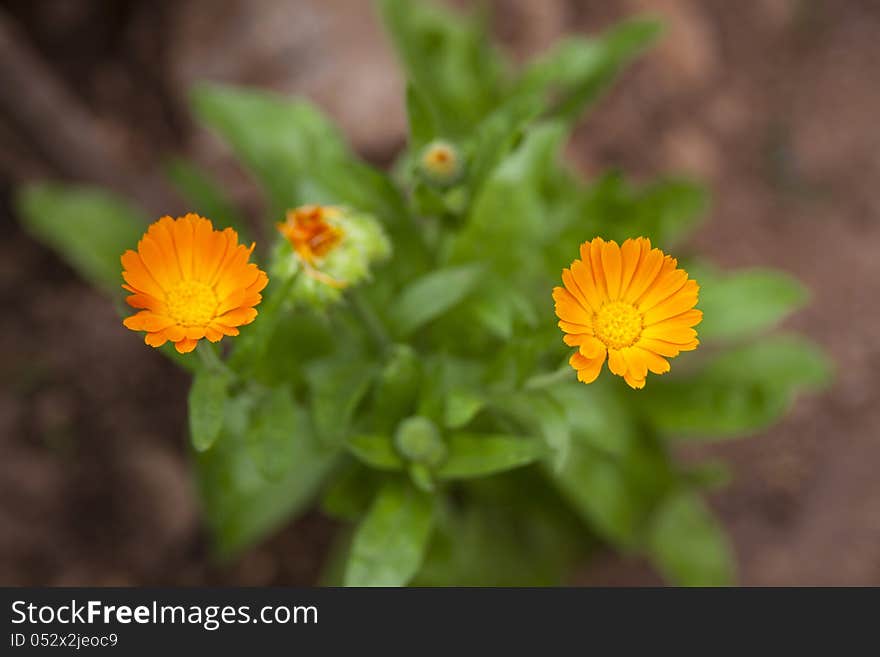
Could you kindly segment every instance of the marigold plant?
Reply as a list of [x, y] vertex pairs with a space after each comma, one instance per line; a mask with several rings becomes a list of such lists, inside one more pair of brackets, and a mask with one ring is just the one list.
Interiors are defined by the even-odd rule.
[[[192, 374], [188, 422], [194, 474], [217, 559], [232, 559], [314, 506], [339, 522], [338, 540], [329, 550], [321, 582], [348, 585], [551, 584], [569, 581], [571, 569], [605, 546], [645, 557], [672, 583], [725, 585], [735, 578], [731, 548], [701, 494], [726, 480], [723, 464], [680, 463], [674, 456], [676, 442], [737, 437], [761, 430], [783, 415], [799, 392], [823, 385], [829, 368], [821, 352], [804, 338], [775, 331], [779, 322], [805, 302], [807, 293], [792, 277], [768, 269], [720, 272], [688, 248], [684, 239], [707, 211], [707, 193], [692, 181], [671, 177], [636, 186], [617, 173], [583, 182], [564, 161], [562, 151], [576, 122], [618, 72], [658, 36], [659, 26], [645, 19], [626, 22], [595, 38], [568, 38], [518, 70], [490, 41], [482, 20], [410, 0], [380, 0], [377, 4], [405, 69], [408, 142], [387, 174], [354, 155], [332, 123], [307, 101], [225, 86], [201, 85], [192, 91], [194, 117], [221, 137], [265, 191], [266, 213], [249, 227], [210, 176], [180, 158], [167, 170], [194, 213], [178, 219], [163, 218], [148, 228], [138, 209], [102, 191], [42, 183], [20, 191], [18, 208], [25, 225], [110, 295], [119, 295], [121, 253], [128, 303], [140, 311], [123, 322]], [[247, 231], [257, 234], [257, 250], [237, 242]], [[598, 376], [605, 362], [614, 376]]]

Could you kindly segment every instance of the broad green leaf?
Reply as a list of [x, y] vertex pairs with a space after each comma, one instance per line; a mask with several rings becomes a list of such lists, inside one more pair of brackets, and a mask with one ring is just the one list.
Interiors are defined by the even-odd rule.
[[577, 513], [597, 534], [621, 548], [629, 550], [641, 547], [648, 522], [657, 503], [677, 481], [677, 477], [661, 444], [649, 433], [643, 431], [638, 440], [618, 457], [596, 449], [579, 438], [572, 440], [568, 456], [562, 468], [548, 470], [548, 474]]
[[723, 275], [710, 270], [694, 271], [692, 277], [697, 279], [701, 286], [699, 307], [703, 312], [703, 320], [697, 327], [701, 340], [735, 340], [751, 336], [774, 326], [791, 313], [804, 305], [809, 297], [806, 289], [795, 279], [781, 272], [770, 270], [753, 269]]
[[349, 428], [354, 411], [366, 393], [376, 372], [372, 365], [356, 357], [332, 358], [311, 363], [307, 369], [307, 380], [311, 394], [311, 403], [313, 422], [318, 435], [325, 444], [338, 445], [343, 441]]
[[344, 464], [335, 472], [331, 474], [330, 483], [326, 486], [321, 499], [321, 508], [323, 512], [334, 518], [352, 521], [359, 519], [366, 512], [373, 497], [378, 489], [381, 475], [370, 468], [363, 467], [354, 460], [346, 460]]
[[655, 21], [645, 20], [634, 20], [620, 24], [601, 36], [593, 39], [576, 38], [563, 41], [557, 45], [547, 54], [539, 58], [526, 69], [514, 93], [518, 95], [546, 96], [552, 92], [556, 97], [552, 113], [572, 123], [578, 119], [587, 105], [596, 99], [615, 77], [621, 68], [653, 42], [661, 32], [661, 25]]
[[651, 557], [660, 571], [674, 584], [685, 586], [723, 586], [732, 584], [734, 577], [733, 559], [728, 542], [721, 528], [698, 495], [690, 491], [682, 490], [672, 494], [663, 501], [654, 517], [648, 540]]
[[445, 416], [445, 426], [453, 430], [464, 426], [470, 422], [473, 418], [486, 404], [486, 400], [484, 396], [466, 388], [454, 388], [446, 395]]
[[250, 424], [246, 431], [246, 440], [249, 451], [260, 472], [269, 479], [276, 480], [284, 476], [291, 466], [299, 451], [297, 445], [304, 440], [312, 440], [305, 414], [298, 408], [287, 386], [279, 386], [261, 395], [252, 414]]
[[671, 437], [711, 439], [737, 436], [764, 428], [783, 415], [799, 391], [820, 388], [827, 383], [831, 375], [830, 365], [820, 349], [805, 339], [782, 335], [764, 338], [757, 342], [730, 350], [715, 358], [693, 376], [658, 380], [635, 400], [649, 422]]
[[444, 506], [444, 514], [439, 514], [438, 523], [422, 568], [412, 584], [418, 586], [548, 586], [563, 584], [574, 566], [587, 554], [593, 543], [592, 537], [585, 531], [576, 515], [568, 509], [556, 491], [535, 470], [521, 469], [503, 476], [472, 480], [456, 499], [456, 504]]
[[601, 452], [623, 459], [637, 440], [639, 429], [637, 422], [630, 409], [613, 390], [613, 382], [599, 380], [587, 386], [577, 382], [568, 363], [564, 365], [569, 374], [569, 382], [556, 384], [548, 389], [547, 393], [565, 409], [566, 423], [578, 440]]
[[[269, 479], [253, 459], [253, 444], [248, 444], [247, 433], [252, 421], [251, 414], [257, 403], [250, 395], [242, 394], [228, 401], [224, 430], [212, 449], [194, 455], [194, 463], [206, 520], [213, 538], [215, 555], [222, 559], [232, 557], [258, 541], [284, 523], [291, 520], [308, 507], [324, 478], [335, 462], [339, 452], [324, 450], [313, 436], [303, 431], [292, 436], [292, 450], [284, 460], [284, 473], [276, 479]], [[306, 417], [305, 409], [298, 409], [298, 413]]]
[[514, 288], [525, 292], [535, 285], [535, 275], [544, 276], [544, 263], [540, 255], [544, 244], [556, 239], [548, 230], [545, 203], [542, 193], [543, 182], [548, 173], [556, 170], [559, 150], [564, 133], [559, 123], [534, 125], [526, 133], [520, 145], [490, 175], [475, 198], [464, 229], [456, 236], [452, 245], [450, 261], [458, 263], [479, 260], [485, 262], [497, 277], [488, 279], [487, 287]]
[[645, 521], [648, 511], [645, 504], [635, 492], [634, 487], [621, 468], [615, 461], [587, 447], [573, 444], [563, 467], [550, 475], [574, 508], [589, 525], [601, 536], [620, 546], [632, 547], [637, 540], [639, 529]]
[[402, 586], [408, 583], [420, 567], [431, 533], [433, 521], [433, 501], [430, 496], [401, 481], [394, 479], [387, 482], [377, 494], [370, 509], [356, 531], [345, 573], [345, 586]]
[[397, 344], [391, 351], [387, 361], [379, 374], [372, 397], [373, 425], [375, 430], [390, 435], [401, 419], [413, 414], [420, 389], [422, 374], [422, 365], [420, 357], [410, 346]]
[[194, 448], [200, 452], [210, 449], [219, 435], [223, 426], [228, 395], [229, 377], [224, 371], [203, 367], [196, 370], [189, 393], [188, 399], [190, 436]]
[[[690, 181], [675, 178], [661, 179], [642, 187], [634, 187], [620, 176], [608, 174], [586, 192], [583, 212], [591, 227], [588, 235], [598, 234], [621, 242], [630, 237], [642, 236], [650, 238], [655, 246], [668, 249], [688, 234], [698, 223], [708, 209], [709, 197], [704, 188]], [[608, 216], [616, 217], [612, 223], [607, 220]]]
[[544, 390], [530, 390], [525, 392], [507, 393], [500, 394], [493, 401], [493, 407], [514, 419], [525, 427], [529, 433], [542, 436], [546, 445], [553, 451], [555, 464], [560, 468], [567, 457], [571, 435], [569, 423], [565, 407]]
[[437, 136], [435, 121], [430, 109], [415, 87], [408, 85], [406, 92], [407, 113], [409, 125], [409, 145], [414, 155], [418, 156], [419, 152]]
[[504, 83], [505, 63], [496, 49], [492, 46], [485, 23], [477, 17], [468, 17], [449, 11], [433, 2], [412, 2], [408, 0], [379, 0], [379, 9], [404, 67], [410, 84], [418, 91], [432, 111], [445, 137], [453, 137], [466, 132], [490, 110], [502, 95]]
[[[492, 174], [515, 148], [525, 133], [528, 125], [540, 114], [540, 105], [532, 99], [513, 98], [496, 108], [474, 131], [474, 136], [469, 145], [470, 158], [467, 165], [466, 184], [471, 198], [477, 198], [486, 182]], [[563, 135], [560, 128], [560, 141]]]
[[433, 271], [412, 282], [404, 288], [391, 311], [392, 322], [399, 335], [406, 336], [456, 305], [475, 289], [479, 282], [480, 268], [474, 264]]
[[528, 465], [546, 455], [547, 449], [543, 443], [532, 438], [499, 434], [452, 433], [448, 438], [449, 457], [435, 472], [440, 479], [459, 479], [485, 476]]
[[124, 200], [98, 189], [70, 186], [54, 183], [40, 183], [24, 187], [17, 196], [16, 203], [19, 216], [25, 228], [38, 239], [60, 254], [87, 280], [118, 298], [122, 293], [122, 282], [120, 258], [127, 249], [135, 249], [146, 227], [145, 217]]
[[202, 84], [192, 92], [192, 105], [197, 116], [227, 141], [248, 169], [252, 171], [264, 186], [272, 199], [274, 213], [280, 215], [286, 209], [307, 202], [326, 202], [334, 199], [308, 197], [316, 192], [316, 181], [310, 176], [327, 160], [339, 161], [347, 158], [347, 148], [335, 127], [307, 102], [286, 99], [269, 93], [211, 84]]
[[358, 434], [350, 438], [346, 443], [346, 447], [358, 460], [371, 467], [383, 470], [398, 470], [403, 468], [405, 464], [395, 448], [391, 436], [382, 435]]
[[183, 158], [171, 158], [166, 164], [165, 172], [173, 184], [191, 204], [191, 210], [200, 214], [213, 222], [215, 229], [230, 227], [238, 231], [240, 243], [249, 243], [244, 219], [219, 185], [193, 163]]

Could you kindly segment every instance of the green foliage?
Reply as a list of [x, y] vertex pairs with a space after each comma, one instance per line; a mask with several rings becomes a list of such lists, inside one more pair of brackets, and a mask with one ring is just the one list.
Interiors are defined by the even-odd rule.
[[800, 308], [807, 301], [808, 295], [803, 285], [788, 275], [772, 270], [754, 269], [723, 275], [708, 268], [698, 271], [692, 271], [692, 275], [701, 285], [701, 308], [705, 316], [699, 328], [702, 338], [712, 340], [734, 340], [746, 338], [773, 327], [792, 312]]
[[378, 492], [369, 510], [355, 533], [345, 574], [345, 585], [350, 586], [404, 586], [418, 571], [428, 544], [433, 522], [433, 501], [430, 496], [400, 481], [391, 479]]
[[194, 164], [183, 158], [171, 158], [166, 164], [165, 169], [167, 176], [184, 197], [190, 202], [192, 211], [209, 218], [218, 226], [234, 228], [239, 234], [239, 242], [248, 244], [246, 223], [238, 210], [220, 187], [205, 173]]
[[[323, 580], [355, 585], [558, 584], [599, 543], [646, 557], [674, 584], [727, 585], [735, 573], [727, 540], [698, 491], [724, 482], [727, 472], [715, 463], [678, 466], [668, 443], [683, 439], [713, 440], [754, 432], [780, 418], [799, 394], [825, 385], [831, 368], [819, 349], [802, 338], [766, 334], [807, 300], [803, 287], [788, 276], [768, 270], [721, 273], [704, 264], [687, 268], [701, 286], [701, 350], [682, 355], [663, 378], [651, 374], [646, 388], [637, 392], [607, 374], [588, 386], [577, 382], [558, 330], [550, 292], [581, 243], [598, 235], [618, 241], [644, 235], [666, 250], [686, 239], [708, 210], [708, 193], [693, 181], [670, 177], [637, 186], [615, 173], [584, 184], [561, 156], [575, 123], [621, 69], [659, 34], [656, 22], [628, 21], [598, 37], [566, 39], [517, 72], [487, 37], [485, 15], [466, 16], [422, 2], [379, 0], [379, 9], [407, 72], [408, 145], [388, 176], [359, 160], [329, 120], [307, 101], [218, 85], [200, 85], [192, 93], [194, 115], [222, 138], [268, 196], [261, 267], [271, 275], [255, 322], [233, 339], [226, 358], [205, 342], [185, 357], [162, 348], [195, 374], [188, 401], [193, 460], [205, 515], [219, 557], [234, 556], [310, 507], [320, 496], [323, 511], [346, 523]], [[135, 247], [145, 225], [137, 211], [103, 192], [50, 184], [22, 189], [17, 202], [24, 225], [98, 286], [118, 296], [121, 252]], [[300, 204], [330, 204], [345, 237], [335, 250], [313, 262], [304, 261], [273, 228]], [[242, 226], [241, 214], [217, 185], [187, 161], [174, 158], [166, 171], [190, 203], [218, 226]], [[424, 174], [417, 163], [427, 144], [445, 141], [461, 160], [460, 172], [441, 180]]]
[[101, 190], [69, 187], [58, 184], [36, 184], [22, 189], [17, 197], [17, 208], [25, 228], [64, 257], [91, 283], [115, 295], [121, 295], [120, 257], [125, 250], [135, 248], [146, 224], [144, 216], [123, 200]]
[[724, 533], [699, 496], [689, 491], [683, 490], [671, 493], [661, 504], [655, 515], [648, 540], [650, 554], [660, 571], [671, 580], [685, 586], [719, 586], [730, 585], [733, 581], [733, 570], [730, 549]]
[[784, 335], [764, 338], [760, 341], [732, 349], [711, 359], [689, 377], [674, 377], [661, 381], [638, 400], [646, 420], [662, 431], [675, 437], [708, 440], [734, 437], [764, 428], [782, 416], [799, 391], [821, 388], [830, 379], [830, 365], [820, 350], [804, 339]]
[[193, 447], [200, 452], [206, 451], [212, 446], [222, 430], [226, 404], [228, 397], [229, 376], [224, 371], [205, 367], [198, 370], [194, 375], [188, 398], [190, 434]]

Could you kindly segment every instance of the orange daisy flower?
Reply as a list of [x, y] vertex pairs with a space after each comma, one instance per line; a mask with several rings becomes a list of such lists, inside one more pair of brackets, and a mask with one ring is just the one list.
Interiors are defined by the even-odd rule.
[[343, 288], [346, 284], [316, 269], [316, 262], [323, 258], [339, 245], [345, 235], [344, 231], [334, 222], [341, 214], [341, 209], [332, 206], [306, 205], [286, 211], [285, 222], [276, 223], [277, 230], [285, 237], [302, 261], [307, 275], [333, 287]]
[[662, 375], [670, 369], [668, 360], [681, 352], [695, 349], [699, 343], [694, 327], [702, 320], [702, 312], [694, 308], [698, 300], [699, 285], [682, 269], [677, 268], [677, 261], [651, 245], [647, 238], [627, 239], [621, 245], [598, 237], [580, 246], [581, 259], [577, 259], [561, 273], [564, 287], [555, 287], [553, 291], [556, 312], [566, 345], [579, 347], [569, 361], [581, 382], [590, 383], [596, 379], [607, 357], [609, 371], [625, 379], [628, 385], [636, 389], [644, 387], [647, 371]]
[[131, 330], [146, 331], [145, 343], [156, 348], [171, 340], [179, 353], [191, 352], [202, 337], [216, 343], [225, 335], [234, 336], [240, 334], [237, 327], [251, 323], [257, 315], [255, 307], [262, 299], [260, 292], [268, 283], [268, 275], [248, 260], [254, 248], [238, 244], [238, 234], [232, 229], [214, 230], [212, 222], [193, 213], [176, 219], [166, 216], [152, 224], [138, 244], [137, 251], [129, 250], [122, 255], [123, 277], [126, 282], [122, 287], [133, 294], [125, 299], [130, 306], [143, 310], [125, 319], [122, 323]]
[[313, 265], [317, 259], [324, 257], [341, 241], [344, 235], [342, 230], [328, 221], [339, 216], [340, 212], [338, 208], [315, 205], [307, 205], [292, 210], [288, 210], [286, 214], [286, 221], [277, 224], [278, 231], [289, 241], [291, 245], [304, 262]]

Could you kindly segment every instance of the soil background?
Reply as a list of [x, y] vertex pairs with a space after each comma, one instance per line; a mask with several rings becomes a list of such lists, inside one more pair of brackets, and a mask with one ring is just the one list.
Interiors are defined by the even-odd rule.
[[[334, 528], [320, 514], [309, 515], [225, 567], [211, 567], [186, 464], [185, 405], [188, 378], [121, 326], [113, 306], [83, 283], [58, 257], [22, 233], [10, 207], [13, 189], [26, 180], [53, 178], [102, 184], [135, 197], [156, 216], [183, 209], [159, 175], [158, 166], [168, 154], [184, 152], [218, 175], [239, 203], [256, 217], [261, 200], [218, 141], [196, 127], [186, 113], [186, 88], [203, 79], [249, 84], [307, 96], [336, 119], [364, 158], [385, 165], [403, 145], [405, 121], [400, 72], [369, 2], [362, 0], [156, 0], [6, 0], [0, 4], [0, 357], [0, 585], [313, 584]], [[666, 39], [622, 78], [579, 130], [570, 148], [571, 161], [589, 177], [612, 166], [643, 180], [664, 172], [690, 174], [706, 180], [714, 195], [713, 210], [694, 244], [725, 267], [769, 265], [794, 273], [812, 290], [813, 302], [788, 322], [826, 347], [837, 367], [836, 383], [824, 394], [800, 399], [784, 422], [753, 438], [684, 451], [682, 458], [712, 455], [733, 465], [733, 482], [710, 498], [735, 543], [740, 582], [747, 585], [880, 585], [880, 193], [880, 84], [880, 3], [867, 0], [612, 0], [497, 0], [492, 3], [496, 36], [518, 61], [538, 53], [566, 33], [598, 31], [624, 16], [648, 11], [667, 20]], [[571, 580], [576, 584], [655, 584], [661, 581], [643, 562], [606, 555], [587, 563]]]

